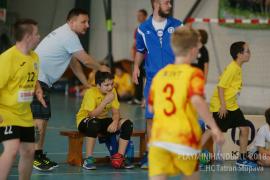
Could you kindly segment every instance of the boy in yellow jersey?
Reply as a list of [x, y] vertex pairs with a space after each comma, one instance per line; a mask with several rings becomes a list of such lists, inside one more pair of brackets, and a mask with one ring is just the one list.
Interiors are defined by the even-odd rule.
[[[111, 163], [114, 168], [121, 168], [123, 167], [128, 168], [132, 166], [126, 166], [124, 160], [124, 155], [133, 130], [133, 124], [130, 120], [124, 119], [120, 119], [119, 104], [113, 82], [114, 78], [112, 74], [107, 72], [103, 72], [97, 71], [95, 75], [95, 79], [96, 87], [92, 87], [86, 91], [83, 100], [81, 107], [76, 117], [77, 126], [79, 131], [87, 136], [86, 141], [86, 158], [83, 165], [84, 168], [89, 170], [96, 169], [95, 163], [95, 159], [93, 157], [93, 153], [97, 135], [100, 134], [107, 136], [111, 135], [119, 130], [120, 132], [119, 144], [118, 153], [114, 154], [111, 158]], [[108, 116], [110, 111], [112, 113], [112, 117]]]
[[199, 39], [200, 37], [198, 32], [192, 29], [183, 28], [179, 28], [172, 34], [171, 43], [172, 48], [175, 55], [175, 63], [167, 66], [159, 71], [153, 80], [150, 91], [149, 104], [151, 110], [154, 114], [153, 124], [151, 133], [149, 153], [149, 175], [151, 180], [163, 179], [167, 179], [167, 176], [176, 175], [180, 173], [184, 174], [184, 179], [199, 179], [198, 166], [198, 161], [197, 157], [201, 149], [201, 131], [196, 112], [197, 111], [204, 120], [208, 123], [212, 130], [213, 136], [217, 143], [223, 144], [224, 138], [211, 115], [204, 99], [204, 76], [201, 70], [190, 65], [193, 60], [197, 57], [198, 51], [201, 45]]
[[[20, 153], [20, 158], [18, 167], [19, 177], [21, 179], [30, 179], [34, 154], [34, 123], [31, 111], [30, 106], [36, 88], [36, 94], [38, 99], [42, 99], [42, 91], [38, 83], [36, 87], [39, 65], [39, 60], [37, 54], [32, 51], [39, 41], [40, 36], [38, 32], [37, 22], [31, 19], [21, 19], [16, 22], [14, 26], [14, 32], [16, 44], [1, 54], [0, 59], [0, 137], [0, 142], [3, 144], [4, 150], [0, 157], [0, 179], [7, 179], [9, 172], [16, 157], [16, 153]], [[40, 102], [45, 105], [44, 101]]]
[[114, 65], [115, 72], [115, 76], [114, 81], [115, 85], [119, 100], [122, 101], [126, 101], [131, 100], [134, 94], [134, 85], [132, 82], [131, 75], [126, 72], [125, 71], [122, 65], [119, 62]]
[[[237, 96], [239, 95], [242, 88], [243, 81], [242, 80], [242, 65], [250, 60], [250, 52], [248, 44], [245, 42], [240, 41], [232, 44], [230, 48], [230, 53], [233, 59], [231, 63], [225, 68], [224, 72], [220, 75], [219, 81], [210, 100], [210, 111], [213, 112], [213, 116], [222, 132], [227, 132], [228, 129], [238, 127], [240, 128], [240, 158], [237, 160], [236, 165], [241, 166], [253, 167], [257, 165], [251, 161], [247, 160], [247, 149], [249, 133], [249, 122], [245, 118], [237, 103]], [[205, 138], [209, 132], [205, 131]], [[204, 139], [202, 143], [204, 144]]]

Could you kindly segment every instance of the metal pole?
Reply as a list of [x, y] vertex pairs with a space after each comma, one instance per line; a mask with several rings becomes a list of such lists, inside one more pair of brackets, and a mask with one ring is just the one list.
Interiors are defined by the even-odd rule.
[[112, 11], [111, 11], [112, 9], [111, 0], [103, 0], [105, 12], [106, 20], [107, 36], [108, 49], [108, 53], [106, 57], [106, 59], [108, 62], [110, 67], [114, 66], [113, 65], [113, 61], [112, 48]]

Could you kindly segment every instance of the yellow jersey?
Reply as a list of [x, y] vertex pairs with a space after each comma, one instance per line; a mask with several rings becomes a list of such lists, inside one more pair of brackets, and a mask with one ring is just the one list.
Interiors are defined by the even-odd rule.
[[200, 149], [201, 131], [198, 121], [197, 113], [191, 103], [190, 98], [194, 95], [204, 96], [204, 77], [203, 72], [199, 69], [187, 64], [181, 64], [179, 65], [168, 65], [157, 73], [152, 82], [149, 98], [148, 100], [150, 105], [153, 105], [154, 116], [153, 121], [150, 143], [157, 142], [168, 143], [186, 146], [196, 150]]
[[127, 73], [125, 72], [121, 75], [123, 76], [119, 76], [115, 75], [114, 82], [116, 86], [116, 89], [118, 94], [122, 94], [127, 92], [131, 94], [132, 96], [134, 93], [134, 86], [132, 82], [131, 76]]
[[0, 56], [0, 115], [3, 121], [0, 125], [0, 127], [9, 126], [13, 125], [14, 126], [30, 127], [34, 125], [33, 120], [30, 104], [32, 101], [34, 93], [36, 82], [38, 78], [39, 60], [37, 55], [35, 52], [31, 51], [29, 55], [22, 54], [15, 46], [13, 46], [2, 54]]
[[[79, 126], [80, 122], [84, 119], [88, 117], [89, 117], [89, 113], [98, 107], [105, 97], [105, 95], [101, 93], [98, 87], [91, 87], [91, 88], [87, 90], [83, 98], [83, 99], [79, 112], [77, 113], [76, 120], [77, 126]], [[110, 103], [106, 105], [102, 112], [97, 118], [101, 119], [110, 117], [109, 116], [109, 112], [112, 108], [117, 109], [119, 109], [120, 105], [119, 100], [118, 102], [117, 94], [115, 89], [113, 89], [114, 96], [115, 96], [114, 100]]]
[[218, 93], [218, 87], [224, 88], [224, 97], [226, 104], [226, 109], [230, 111], [233, 111], [239, 108], [238, 104], [237, 103], [237, 96], [240, 92], [242, 88], [242, 70], [240, 66], [237, 62], [233, 60], [225, 69], [221, 76], [220, 75], [219, 81], [210, 100], [210, 111], [213, 112], [218, 112], [220, 108], [220, 101]]

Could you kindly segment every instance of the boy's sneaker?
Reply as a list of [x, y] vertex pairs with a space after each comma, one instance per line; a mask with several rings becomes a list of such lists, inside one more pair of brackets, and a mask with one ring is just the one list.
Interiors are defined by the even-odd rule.
[[95, 163], [96, 161], [94, 157], [89, 156], [89, 157], [84, 160], [83, 167], [84, 168], [88, 170], [95, 170], [96, 168]]
[[59, 167], [58, 163], [55, 162], [49, 159], [46, 155], [46, 153], [42, 154], [40, 156], [42, 160], [43, 160], [46, 165], [51, 166], [54, 168]]
[[141, 105], [141, 101], [137, 99], [135, 99], [133, 100], [134, 104]]
[[33, 168], [40, 171], [51, 171], [55, 168], [52, 166], [48, 165], [44, 163], [43, 159], [42, 159], [39, 157], [35, 157], [34, 161], [33, 162]]
[[141, 167], [141, 169], [148, 169], [148, 152], [145, 152], [143, 157], [140, 163]]
[[131, 161], [127, 158], [125, 158], [124, 163], [124, 168], [127, 169], [133, 169], [134, 167], [134, 166]]
[[239, 159], [236, 161], [236, 165], [239, 167], [243, 167], [256, 168], [258, 165], [255, 163], [249, 160], [245, 159]]

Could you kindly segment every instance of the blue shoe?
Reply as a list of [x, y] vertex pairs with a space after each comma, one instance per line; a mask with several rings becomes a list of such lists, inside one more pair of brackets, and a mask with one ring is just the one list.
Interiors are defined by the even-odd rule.
[[127, 158], [125, 158], [124, 163], [124, 168], [127, 169], [133, 169], [134, 167], [134, 166], [131, 161]]
[[239, 167], [242, 167], [255, 168], [258, 166], [257, 164], [249, 160], [245, 159], [239, 159], [236, 161], [236, 165]]
[[140, 163], [141, 167], [141, 169], [148, 169], [148, 152], [145, 152], [143, 157]]
[[148, 169], [148, 161], [147, 161], [141, 165], [141, 169]]
[[96, 162], [95, 158], [94, 158], [90, 156], [89, 157], [85, 159], [83, 164], [83, 168], [89, 170], [95, 170], [96, 169], [95, 162]]

